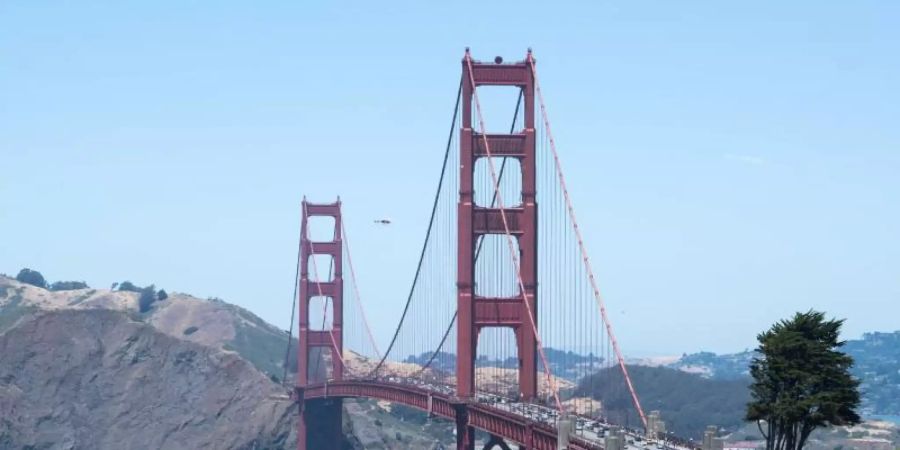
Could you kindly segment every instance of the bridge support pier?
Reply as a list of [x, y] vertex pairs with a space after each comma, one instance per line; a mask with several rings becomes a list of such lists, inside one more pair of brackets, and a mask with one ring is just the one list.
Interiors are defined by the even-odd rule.
[[561, 414], [557, 422], [557, 450], [567, 450], [574, 427], [574, 423], [572, 418], [566, 414]]
[[[482, 450], [490, 450], [498, 446], [501, 450], [512, 450], [503, 439], [498, 436], [491, 434], [489, 439], [485, 445], [483, 446]], [[521, 450], [525, 447], [520, 446], [519, 449]]]
[[466, 403], [453, 404], [455, 412], [456, 420], [456, 432], [457, 450], [475, 450], [475, 428], [469, 425], [467, 405]]
[[298, 450], [340, 450], [342, 442], [344, 441], [342, 427], [342, 401], [338, 398], [313, 401], [300, 401], [300, 419], [298, 423], [298, 432], [297, 436]]

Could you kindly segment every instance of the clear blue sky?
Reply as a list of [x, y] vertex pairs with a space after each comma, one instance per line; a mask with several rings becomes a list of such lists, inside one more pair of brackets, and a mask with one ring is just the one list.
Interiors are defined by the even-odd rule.
[[[288, 321], [301, 196], [323, 201], [342, 196], [365, 297], [382, 341], [386, 341], [405, 297], [428, 214], [465, 45], [478, 57], [518, 59], [529, 45], [535, 49], [555, 130], [589, 247], [626, 354], [662, 354], [696, 350], [733, 351], [753, 346], [755, 333], [796, 310], [818, 308], [847, 319], [848, 336], [900, 326], [900, 1], [846, 1], [742, 2], [697, 1], [497, 2], [56, 2], [42, 1], [0, 2], [0, 271], [13, 274], [24, 266], [40, 269], [49, 279], [83, 279], [98, 287], [125, 279], [238, 303], [285, 328]], [[391, 227], [375, 226], [372, 218], [393, 217]]]

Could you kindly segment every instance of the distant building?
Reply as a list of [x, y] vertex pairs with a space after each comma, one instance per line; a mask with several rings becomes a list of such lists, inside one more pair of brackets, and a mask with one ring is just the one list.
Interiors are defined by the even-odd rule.
[[894, 448], [892, 442], [886, 439], [876, 438], [863, 438], [861, 439], [849, 439], [846, 441], [847, 445], [845, 446], [858, 450], [893, 450]]
[[726, 442], [724, 445], [724, 450], [755, 450], [765, 448], [765, 441], [738, 441], [736, 442]]
[[659, 439], [666, 431], [666, 426], [665, 422], [661, 420], [661, 415], [659, 410], [653, 410], [647, 417], [647, 423], [646, 427], [647, 433], [647, 437], [651, 439]]

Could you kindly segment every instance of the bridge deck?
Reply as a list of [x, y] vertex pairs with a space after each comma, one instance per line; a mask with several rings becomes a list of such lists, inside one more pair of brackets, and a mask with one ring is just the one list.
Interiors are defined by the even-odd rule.
[[[556, 419], [556, 411], [540, 405], [511, 402], [492, 395], [480, 395], [476, 401], [466, 401], [453, 397], [451, 389], [440, 386], [424, 384], [420, 386], [377, 380], [346, 380], [312, 385], [297, 390], [304, 400], [331, 398], [372, 398], [401, 404], [418, 409], [430, 415], [455, 421], [461, 410], [468, 414], [468, 425], [534, 450], [557, 450], [557, 430], [553, 424]], [[568, 448], [572, 450], [603, 450], [603, 435], [612, 426], [595, 420], [578, 417], [579, 431], [572, 438]], [[666, 450], [688, 450], [684, 446], [665, 445]]]

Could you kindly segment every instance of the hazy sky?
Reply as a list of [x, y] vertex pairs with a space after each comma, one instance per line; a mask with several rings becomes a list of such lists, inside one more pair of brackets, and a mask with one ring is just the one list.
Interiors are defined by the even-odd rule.
[[[493, 2], [98, 2], [0, 1], [0, 271], [15, 274], [23, 266], [39, 269], [51, 280], [82, 279], [100, 288], [124, 279], [238, 303], [280, 326], [287, 327], [302, 195], [325, 202], [341, 194], [363, 292], [383, 347], [403, 305], [428, 216], [465, 47], [471, 46], [476, 57], [519, 59], [530, 45], [535, 50], [555, 132], [597, 274], [626, 354], [738, 351], [753, 346], [755, 333], [794, 311], [817, 308], [847, 319], [848, 336], [900, 326], [900, 1], [745, 1]], [[372, 219], [387, 216], [395, 221], [388, 227], [374, 225]]]

